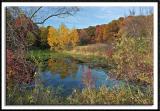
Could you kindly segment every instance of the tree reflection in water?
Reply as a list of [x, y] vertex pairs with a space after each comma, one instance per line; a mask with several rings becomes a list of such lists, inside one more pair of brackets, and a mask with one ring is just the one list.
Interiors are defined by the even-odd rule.
[[61, 78], [62, 79], [67, 78], [65, 77], [72, 76], [74, 78], [75, 78], [77, 70], [78, 70], [78, 67], [75, 61], [72, 61], [68, 59], [62, 59], [64, 60], [60, 59], [55, 60], [53, 59], [49, 59], [48, 62], [48, 67], [50, 70], [51, 72], [52, 70], [52, 74], [59, 74]]
[[82, 81], [84, 85], [88, 88], [95, 88], [95, 85], [96, 79], [93, 75], [91, 69], [88, 67], [82, 66]]

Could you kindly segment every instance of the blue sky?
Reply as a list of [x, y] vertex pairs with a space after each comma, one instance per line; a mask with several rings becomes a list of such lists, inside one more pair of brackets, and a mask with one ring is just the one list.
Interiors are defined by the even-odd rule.
[[[140, 7], [97, 7], [99, 6], [95, 7], [95, 6], [93, 7], [79, 7], [80, 10], [73, 16], [71, 16], [64, 18], [53, 17], [49, 19], [42, 25], [40, 26], [52, 26], [56, 28], [57, 28], [63, 23], [69, 28], [74, 28], [72, 27], [79, 28], [86, 28], [90, 26], [93, 26], [102, 24], [106, 24], [110, 22], [115, 19], [119, 19], [117, 18], [122, 17], [129, 15], [129, 9], [134, 9], [136, 13], [136, 15], [140, 15], [139, 14]], [[144, 9], [150, 9], [153, 7], [143, 7], [144, 13], [147, 11]], [[45, 8], [47, 8], [46, 6]]]

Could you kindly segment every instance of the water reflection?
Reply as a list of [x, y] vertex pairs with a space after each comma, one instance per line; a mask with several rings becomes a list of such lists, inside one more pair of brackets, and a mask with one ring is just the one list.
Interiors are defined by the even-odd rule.
[[92, 72], [90, 68], [89, 67], [85, 67], [83, 64], [82, 69], [82, 81], [87, 88], [95, 88], [96, 77], [92, 75]]
[[108, 74], [104, 71], [101, 69], [91, 68], [88, 66], [84, 64], [77, 64], [75, 61], [67, 59], [60, 60], [60, 59], [55, 60], [53, 59], [49, 59], [48, 62], [48, 66], [45, 71], [41, 72], [40, 73], [40, 79], [42, 83], [45, 87], [50, 87], [57, 88], [60, 86], [61, 86], [63, 90], [62, 95], [68, 95], [72, 93], [75, 89], [81, 90], [85, 87], [90, 88], [98, 88], [103, 85], [107, 86], [109, 88], [116, 86], [117, 88], [121, 81], [109, 79]]
[[77, 62], [71, 61], [68, 59], [61, 60], [57, 60], [49, 59], [48, 62], [48, 67], [51, 72], [54, 72], [51, 74], [59, 74], [61, 78], [62, 79], [66, 78], [68, 76], [72, 76], [74, 79], [75, 75], [76, 71], [77, 71], [78, 67], [76, 63]]

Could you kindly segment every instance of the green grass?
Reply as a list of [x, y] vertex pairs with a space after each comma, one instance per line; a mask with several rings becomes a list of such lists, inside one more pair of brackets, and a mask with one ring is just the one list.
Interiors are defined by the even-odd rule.
[[73, 51], [63, 51], [55, 52], [48, 50], [32, 50], [28, 52], [27, 58], [31, 61], [32, 61], [36, 63], [42, 62], [48, 60], [49, 58], [54, 59], [60, 59], [69, 58], [76, 61], [80, 63], [84, 63], [94, 67], [98, 67], [109, 68], [108, 59], [104, 58], [106, 57], [95, 55], [87, 55], [76, 53], [71, 52]]
[[29, 59], [31, 61], [36, 62], [36, 61], [40, 62], [47, 61], [49, 58], [54, 59], [62, 59], [67, 57], [71, 57], [70, 56], [64, 53], [59, 52], [55, 52], [48, 50], [30, 50], [27, 55], [27, 59]]

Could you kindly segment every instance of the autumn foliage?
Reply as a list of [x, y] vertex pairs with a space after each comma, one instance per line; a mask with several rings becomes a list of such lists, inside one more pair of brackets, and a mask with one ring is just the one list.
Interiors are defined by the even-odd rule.
[[51, 50], [56, 50], [69, 49], [75, 47], [78, 43], [79, 41], [79, 37], [76, 29], [72, 29], [70, 30], [63, 24], [58, 28], [60, 29], [55, 29], [55, 28], [50, 26], [48, 29], [48, 43], [50, 47]]
[[134, 81], [141, 81], [141, 83], [147, 83], [152, 84], [153, 80], [153, 26], [153, 22], [152, 20], [153, 16], [151, 15], [149, 16], [142, 16], [132, 17], [128, 17], [122, 22], [124, 22], [120, 29], [119, 33], [121, 33], [121, 37], [118, 39], [116, 45], [115, 43], [115, 47], [112, 60], [115, 61], [116, 67], [115, 67], [110, 71], [115, 75], [116, 75], [118, 79], [124, 79]]
[[83, 45], [87, 44], [100, 43], [107, 43], [114, 42], [115, 38], [119, 37], [121, 35], [118, 35], [120, 29], [123, 24], [125, 18], [121, 17], [117, 20], [114, 20], [111, 22], [107, 24], [104, 24], [95, 26], [91, 26], [87, 28], [82, 29], [78, 29], [79, 39], [80, 37], [80, 43]]
[[35, 69], [35, 66], [30, 62], [26, 60], [26, 56], [28, 48], [30, 43], [26, 41], [29, 39], [27, 37], [28, 33], [31, 33], [37, 29], [37, 26], [27, 17], [23, 14], [17, 14], [17, 17], [14, 17], [9, 9], [7, 9], [7, 32], [8, 34], [6, 35], [7, 45], [7, 73], [7, 83], [11, 81], [13, 82], [20, 83], [30, 83], [32, 80]]
[[30, 83], [32, 81], [33, 77], [34, 70], [31, 67], [30, 69], [31, 65], [33, 68], [34, 66], [27, 62], [23, 63], [21, 59], [17, 59], [15, 55], [12, 50], [8, 49], [7, 50], [7, 65], [6, 63], [7, 67], [7, 82], [11, 82], [22, 83], [20, 84], [25, 83]]

